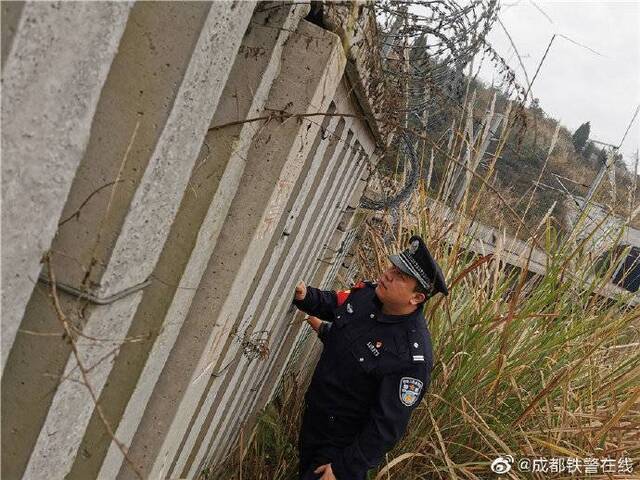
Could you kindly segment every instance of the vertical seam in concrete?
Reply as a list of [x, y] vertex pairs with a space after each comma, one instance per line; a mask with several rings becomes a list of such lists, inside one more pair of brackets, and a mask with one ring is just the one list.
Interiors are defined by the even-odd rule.
[[[330, 156], [326, 155], [327, 146], [332, 143], [324, 138], [325, 131], [333, 131], [339, 122], [338, 117], [326, 116], [323, 120], [321, 128], [317, 135], [306, 162], [302, 170], [306, 172], [305, 177], [299, 177], [297, 186], [292, 193], [287, 207], [288, 219], [284, 214], [276, 230], [288, 233], [283, 237], [273, 239], [269, 248], [269, 255], [264, 257], [262, 263], [251, 288], [252, 294], [250, 298], [245, 299], [245, 303], [238, 313], [234, 330], [241, 331], [245, 336], [251, 327], [246, 322], [255, 317], [256, 299], [260, 297], [267, 287], [265, 281], [282, 260], [287, 250], [288, 243], [294, 237], [292, 227], [296, 222], [311, 188], [313, 180], [321, 175], [320, 171], [330, 163]], [[201, 436], [202, 424], [208, 416], [211, 404], [216, 397], [216, 392], [225, 385], [224, 381], [236, 368], [235, 362], [241, 352], [240, 346], [228, 340], [220, 356], [218, 367], [226, 364], [233, 365], [224, 373], [224, 379], [216, 379], [216, 382], [210, 381], [191, 421], [189, 429], [182, 442], [180, 450], [187, 446], [187, 451], [183, 451], [174, 461], [178, 472], [182, 469], [185, 463], [192, 454], [193, 443]], [[335, 112], [335, 107], [332, 103], [329, 109], [329, 113]], [[168, 473], [172, 474], [173, 470]]]
[[[61, 3], [54, 9], [47, 3], [29, 2], [23, 6], [18, 27], [2, 72], [2, 124], [2, 196], [4, 207], [2, 211], [2, 342], [1, 355], [3, 371], [28, 301], [41, 268], [41, 256], [49, 247], [57, 229], [57, 224], [79, 163], [87, 146], [91, 124], [101, 92], [125, 26], [131, 4], [86, 4], [77, 6]], [[81, 47], [75, 49], [69, 59], [73, 39], [80, 36]], [[60, 78], [52, 78], [51, 70], [62, 67], [64, 73]], [[38, 17], [38, 22], [27, 21]]]
[[[311, 226], [313, 231], [309, 234], [306, 230], [304, 234], [300, 234], [295, 238], [300, 242], [295, 242], [300, 246], [297, 248], [303, 248], [304, 253], [309, 248], [311, 244], [317, 243], [333, 232], [330, 226], [324, 234], [318, 236], [314, 233], [325, 223], [319, 222]], [[353, 151], [346, 161], [340, 164], [341, 166], [334, 173], [348, 184], [349, 174], [353, 165], [351, 159], [357, 155]], [[336, 222], [337, 218], [331, 216], [331, 210], [330, 206], [334, 204], [334, 200], [317, 206], [324, 212], [316, 216], [316, 213], [306, 212], [309, 217], [318, 217], [324, 219], [328, 219], [330, 225]], [[273, 312], [273, 307], [271, 308], [266, 308], [262, 310], [261, 318], [264, 318], [268, 324], [266, 328], [268, 329], [274, 318], [277, 318], [281, 315]], [[338, 189], [341, 193], [343, 188], [338, 186], [344, 183], [340, 181], [338, 182], [329, 182], [327, 185], [328, 189], [330, 186], [330, 192], [326, 194], [320, 193], [321, 198], [334, 198], [334, 190]], [[302, 267], [302, 259], [307, 257], [303, 252], [293, 256], [299, 260], [295, 263], [294, 271]], [[218, 426], [218, 428], [223, 427], [223, 432], [228, 432], [228, 421], [235, 416], [232, 414], [228, 414], [224, 417], [223, 424]], [[283, 272], [281, 271], [275, 284], [279, 286], [283, 279]], [[314, 240], [310, 243], [305, 243], [300, 240], [310, 238]], [[280, 308], [284, 308], [284, 304], [280, 303], [276, 309], [279, 313]], [[348, 171], [343, 174], [342, 169], [347, 165], [349, 166]], [[258, 372], [264, 370], [260, 368], [250, 377], [254, 378]], [[238, 399], [234, 399], [233, 405], [237, 404]], [[272, 290], [278, 291], [283, 288], [275, 288]], [[312, 267], [317, 262], [314, 262], [309, 266]], [[225, 407], [226, 412], [230, 406]], [[289, 272], [291, 267], [286, 271]], [[216, 423], [215, 419], [212, 423]], [[279, 336], [275, 335], [276, 339]]]
[[[230, 327], [230, 317], [238, 296], [246, 289], [245, 278], [252, 278], [256, 263], [244, 257], [234, 274], [233, 279], [228, 291], [234, 292], [234, 296], [228, 295], [221, 306], [219, 315], [225, 320], [224, 326], [210, 334], [187, 391], [183, 396], [168, 433], [163, 442], [163, 446], [152, 470], [152, 476], [163, 475], [175, 451], [177, 444], [184, 434], [185, 418], [195, 407], [206, 386], [203, 375], [207, 374], [212, 364], [211, 360], [216, 358]], [[263, 255], [263, 249], [269, 241], [273, 232], [273, 223], [266, 221], [271, 217], [279, 217], [301, 166], [301, 159], [305, 158], [305, 145], [309, 145], [309, 135], [315, 135], [318, 127], [310, 123], [307, 128], [297, 126], [295, 135], [283, 170], [280, 174], [278, 189], [271, 192], [266, 211], [262, 213], [260, 223], [247, 247], [256, 255]], [[326, 66], [320, 79], [313, 78], [313, 90], [304, 94], [311, 96], [306, 108], [325, 108], [318, 104], [325, 101], [329, 88], [335, 89], [337, 82], [342, 76], [345, 60], [337, 37], [327, 32], [319, 31], [323, 36], [315, 41], [324, 41], [329, 47]], [[303, 22], [304, 28], [315, 32], [319, 28]], [[323, 80], [332, 75], [339, 75], [331, 79], [331, 83], [323, 85]]]
[[[106, 279], [101, 291], [102, 295], [108, 295], [121, 286], [122, 277], [131, 274], [133, 279], [148, 276], [156, 262], [181, 196], [219, 96], [218, 84], [226, 79], [230, 67], [212, 76], [213, 63], [207, 56], [214, 48], [217, 15], [210, 12], [194, 50], [195, 54], [188, 66], [165, 127], [135, 196], [103, 278]], [[42, 471], [57, 478], [68, 473], [94, 408], [93, 402], [82, 386], [69, 381], [59, 385], [27, 467], [26, 476], [38, 476]], [[101, 331], [107, 324], [111, 329], [111, 338], [124, 338], [143, 293], [139, 293], [93, 312], [84, 328], [90, 337], [103, 338], [105, 333]], [[99, 396], [110, 372], [110, 364], [102, 364], [100, 369], [92, 370], [91, 379], [94, 392]], [[82, 347], [78, 344], [84, 363], [89, 364], [101, 357], [104, 347], [90, 344]], [[239, 35], [224, 47], [234, 56], [240, 42]], [[75, 358], [70, 358], [64, 373], [70, 374], [76, 367]], [[185, 129], [188, 124], [196, 132], [187, 134]], [[155, 218], [157, 223], [148, 226], [149, 217]], [[245, 26], [249, 19], [250, 9], [243, 20]], [[187, 146], [177, 140], [181, 137], [187, 141]], [[196, 95], [200, 95], [201, 101], [193, 100]], [[75, 415], [69, 415], [69, 409], [75, 410]], [[195, 141], [188, 141], [191, 135], [195, 136]], [[112, 312], [118, 312], [114, 321]], [[52, 430], [57, 436], [49, 435]], [[170, 194], [170, 202], [165, 196]]]
[[[230, 160], [221, 178], [219, 186], [213, 197], [205, 218], [200, 226], [195, 245], [181, 277], [180, 282], [165, 318], [166, 326], [155, 341], [137, 385], [129, 401], [118, 428], [118, 438], [129, 445], [144, 411], [144, 407], [152, 394], [153, 388], [170, 353], [170, 349], [174, 342], [188, 312], [188, 307], [195, 294], [195, 287], [199, 282], [207, 265], [206, 261], [210, 256], [217, 240], [220, 228], [215, 226], [225, 221], [228, 204], [224, 206], [223, 196], [231, 201], [244, 171], [244, 157], [249, 146], [248, 141], [245, 148], [232, 151]], [[249, 109], [249, 113], [262, 110], [264, 90], [268, 90], [277, 71], [271, 64], [278, 64], [282, 46], [289, 33], [289, 28], [280, 32], [270, 56], [266, 70], [275, 72], [264, 74]], [[113, 469], [115, 464], [121, 465], [122, 456], [116, 444], [112, 443], [103, 464], [101, 475], [107, 475], [107, 469]], [[300, 6], [293, 6], [285, 22], [285, 28], [297, 21], [303, 12], [299, 12]], [[257, 128], [252, 124], [245, 124], [241, 129], [240, 138], [251, 138]]]

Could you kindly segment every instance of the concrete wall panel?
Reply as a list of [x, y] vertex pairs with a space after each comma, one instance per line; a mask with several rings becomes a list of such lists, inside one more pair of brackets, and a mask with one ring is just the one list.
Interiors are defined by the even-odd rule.
[[2, 40], [10, 43], [3, 47], [2, 91], [2, 204], [2, 337], [1, 352], [3, 370], [26, 306], [41, 268], [40, 260], [51, 244], [78, 165], [85, 151], [98, 99], [125, 26], [130, 7], [128, 3], [84, 3], [80, 4], [29, 2], [25, 4], [2, 5], [3, 13], [8, 16], [3, 21]]
[[[132, 338], [152, 332], [159, 332], [156, 341], [125, 345], [112, 374], [111, 391], [104, 394], [102, 401], [111, 406], [120, 405], [113, 415], [117, 438], [126, 445], [130, 444], [154, 387], [174, 344], [217, 239], [221, 227], [243, 171], [246, 152], [258, 124], [249, 123], [242, 126], [209, 132], [173, 225], [153, 275], [156, 280], [147, 290], [128, 336]], [[218, 125], [237, 120], [237, 114], [253, 117], [261, 111], [272, 83], [279, 69], [282, 45], [308, 7], [302, 5], [288, 5], [280, 9], [264, 12], [256, 11], [240, 49], [212, 123]], [[121, 467], [123, 457], [116, 443], [112, 441], [100, 473], [100, 478], [113, 478]], [[93, 452], [102, 430], [99, 418], [94, 414], [93, 422], [95, 433], [85, 439], [86, 447]], [[261, 55], [246, 55], [242, 52], [253, 51], [257, 44], [263, 49]], [[267, 16], [270, 22], [268, 27], [261, 27]], [[249, 73], [250, 82], [243, 81]]]
[[[263, 407], [277, 385], [282, 372], [279, 366], [283, 367], [293, 342], [294, 335], [289, 334], [290, 330], [297, 331], [299, 323], [295, 323], [292, 318], [294, 312], [290, 311], [285, 318], [290, 321], [283, 322], [279, 325], [266, 325], [274, 330], [274, 337], [280, 340], [272, 345], [269, 360], [252, 372], [248, 373], [244, 381], [246, 385], [243, 390], [252, 392], [252, 395], [234, 398], [228, 404], [223, 402], [225, 411], [223, 415], [225, 420], [220, 429], [222, 433], [218, 432], [216, 440], [211, 447], [216, 459], [220, 459], [232, 442], [233, 438], [243, 423], [233, 421], [234, 417], [246, 419], [253, 412]], [[344, 176], [346, 185], [340, 194], [327, 197], [336, 199], [340, 205], [345, 201], [346, 193], [350, 191], [354, 177], [353, 172], [345, 172]], [[337, 218], [329, 217], [328, 224], [320, 224], [318, 237], [323, 241], [334, 231], [337, 224]], [[309, 265], [303, 265], [314, 270], [318, 268], [323, 269], [324, 265], [320, 262], [313, 262]], [[284, 312], [271, 313], [268, 318], [272, 321], [283, 317]], [[279, 307], [289, 310], [290, 299], [282, 296], [286, 301]], [[268, 396], [261, 395], [262, 386], [268, 386]], [[306, 258], [302, 254], [294, 258]], [[290, 286], [291, 291], [293, 287], [294, 281]], [[354, 166], [356, 161], [351, 162]], [[319, 247], [318, 252], [323, 249]]]
[[[372, 156], [374, 148], [374, 144], [371, 134], [366, 127], [359, 122], [354, 122], [352, 129], [357, 132], [356, 137], [362, 144], [364, 148], [364, 155], [352, 163], [358, 167], [356, 173], [351, 173], [345, 174], [349, 181], [341, 196], [336, 209], [343, 212], [346, 205], [345, 202], [349, 204], [353, 203], [355, 198], [361, 195], [365, 184], [364, 180], [368, 177], [371, 163], [374, 160]], [[312, 282], [318, 280], [315, 284], [325, 288], [329, 288], [334, 280], [333, 276], [327, 279], [325, 274], [319, 277], [314, 273], [318, 271], [322, 272], [326, 270], [318, 265], [314, 265], [314, 268], [309, 271], [305, 277]], [[323, 230], [339, 243], [343, 237], [346, 228], [336, 228], [334, 223], [329, 227], [325, 227]], [[332, 214], [339, 223], [338, 227], [348, 222], [347, 218], [351, 218], [352, 212], [346, 212], [348, 213]], [[349, 106], [341, 104], [339, 107], [342, 111], [350, 111]], [[324, 247], [318, 256], [321, 257], [326, 251], [327, 244], [323, 243]], [[285, 301], [280, 304], [280, 309], [288, 306]], [[352, 105], [351, 109], [358, 107], [356, 105]], [[298, 261], [305, 258], [303, 254]], [[277, 381], [273, 382], [275, 388]], [[276, 314], [273, 311], [271, 315]], [[276, 377], [280, 378], [281, 374]]]
[[[274, 295], [274, 292], [290, 292], [301, 273], [300, 269], [312, 268], [317, 261], [308, 262], [308, 258], [316, 258], [326, 238], [332, 234], [339, 217], [335, 215], [335, 207], [341, 203], [345, 192], [352, 180], [352, 175], [360, 154], [353, 152], [345, 163], [326, 184], [331, 187], [327, 191], [319, 190], [321, 201], [317, 211], [310, 209], [304, 219], [314, 219], [307, 230], [301, 229], [296, 236], [297, 243], [302, 249], [292, 248], [289, 253], [290, 262], [280, 272], [277, 279], [272, 281], [272, 289], [266, 302], [261, 305], [262, 324], [260, 328], [271, 332], [273, 340], [270, 353], [270, 358], [277, 356], [284, 337], [283, 330], [287, 330], [292, 323], [294, 312], [290, 305], [290, 295]], [[219, 426], [215, 443], [225, 445], [230, 423], [243, 412], [238, 410], [240, 404], [247, 404], [253, 396], [231, 398], [229, 404], [222, 402], [225, 411], [220, 413], [222, 420], [220, 424], [214, 419], [213, 423]], [[236, 388], [246, 391], [256, 391], [252, 381], [264, 374], [264, 368], [272, 362], [268, 361], [261, 365], [257, 364], [255, 370], [242, 377], [244, 386]], [[311, 256], [307, 251], [310, 247], [312, 252]], [[272, 301], [277, 297], [277, 303]], [[239, 424], [235, 421], [234, 426]], [[277, 321], [277, 325], [272, 324]]]
[[[153, 270], [186, 185], [231, 66], [228, 60], [234, 58], [243, 32], [250, 18], [253, 4], [247, 2], [236, 5], [230, 3], [154, 4], [137, 4], [131, 16], [139, 21], [129, 23], [121, 51], [112, 67], [96, 118], [102, 121], [93, 124], [91, 145], [74, 182], [67, 209], [71, 209], [78, 198], [101, 181], [100, 172], [117, 172], [112, 195], [90, 204], [94, 209], [106, 203], [106, 213], [90, 214], [88, 210], [63, 225], [54, 243], [56, 272], [62, 281], [78, 289], [89, 289], [108, 305], [87, 305], [81, 312], [81, 336], [75, 341], [82, 363], [90, 370], [89, 380], [93, 395], [99, 395], [111, 369], [109, 358], [116, 353], [128, 330], [143, 293], [125, 295], [126, 291], [144, 281]], [[75, 358], [70, 357], [63, 373], [64, 379], [56, 390], [25, 472], [26, 478], [36, 478], [45, 474], [58, 478], [69, 473], [94, 407], [94, 402], [79, 376]], [[164, 75], [163, 82], [147, 94], [152, 98], [150, 112], [134, 111], [135, 103], [121, 104], [132, 96], [145, 95], [135, 80], [151, 83]], [[125, 152], [121, 159], [110, 163], [104, 159], [115, 139]], [[216, 33], [233, 21], [237, 22], [236, 35], [222, 37]], [[138, 70], [140, 77], [134, 75], [141, 57], [143, 67], [160, 67], [149, 71]], [[128, 166], [136, 171], [131, 177], [122, 176]], [[121, 293], [121, 299], [111, 303], [107, 298]], [[105, 136], [101, 136], [100, 128], [112, 128]], [[133, 144], [139, 138], [148, 148]], [[175, 36], [167, 35], [171, 28], [178, 29]], [[64, 347], [52, 341], [52, 349]], [[133, 163], [126, 165], [132, 151]], [[173, 75], [177, 82], [166, 82]], [[136, 123], [129, 131], [127, 123]], [[201, 18], [200, 28], [193, 28]], [[105, 100], [113, 95], [113, 103]], [[173, 54], [177, 64], [171, 64]]]
[[[263, 318], [262, 312], [265, 308], [265, 299], [275, 291], [283, 293], [274, 279], [283, 264], [293, 255], [292, 244], [299, 239], [298, 223], [301, 212], [309, 213], [306, 207], [310, 199], [318, 194], [317, 187], [322, 180], [328, 178], [337, 156], [335, 149], [338, 142], [331, 140], [335, 134], [339, 136], [344, 129], [344, 121], [339, 121], [339, 117], [324, 117], [322, 133], [317, 137], [313, 150], [314, 154], [310, 155], [304, 167], [305, 175], [299, 178], [296, 195], [292, 196], [286, 208], [288, 215], [283, 217], [276, 230], [284, 233], [273, 243], [251, 287], [252, 296], [248, 297], [239, 313], [234, 330], [238, 339], [256, 340], [269, 335], [269, 331], [260, 322], [256, 327], [256, 322]], [[227, 344], [223, 350], [222, 359], [216, 369], [226, 368], [222, 378], [214, 380], [200, 408], [199, 416], [195, 421], [187, 442], [194, 442], [198, 445], [207, 436], [219, 419], [212, 420], [212, 405], [224, 404], [234, 391], [243, 391], [247, 386], [238, 382], [235, 376], [247, 362], [255, 364], [253, 356], [236, 340]], [[179, 468], [185, 462], [192, 463], [183, 456], [177, 463]], [[198, 452], [197, 448], [192, 454], [194, 458]], [[228, 384], [233, 377], [233, 385]], [[219, 395], [225, 395], [221, 401]], [[334, 112], [335, 107], [328, 111]]]
[[[223, 414], [226, 422], [219, 426], [219, 422], [213, 419], [212, 424], [216, 425], [218, 430], [222, 429], [222, 434], [218, 431], [215, 445], [207, 447], [215, 451], [216, 445], [223, 445], [214, 457], [218, 460], [230, 445], [229, 432], [240, 428], [240, 422], [229, 422], [230, 419], [249, 418], [271, 398], [291, 354], [291, 351], [297, 337], [297, 329], [294, 321], [283, 322], [284, 332], [270, 325], [265, 327], [277, 340], [270, 347], [270, 360], [262, 367], [258, 365], [253, 374], [246, 377], [244, 373], [240, 377], [244, 379], [243, 385], [236, 388], [238, 390], [255, 392], [247, 398], [230, 400], [232, 403], [253, 404], [248, 410], [242, 408], [230, 408], [224, 399], [221, 403], [227, 411]], [[360, 196], [369, 172], [362, 173], [375, 158], [371, 157], [367, 165], [361, 164], [357, 174], [343, 172], [343, 176], [349, 179], [348, 185], [343, 191], [339, 205], [341, 210], [348, 204], [357, 202], [356, 197]], [[368, 129], [359, 124], [353, 125], [366, 148], [367, 157], [372, 154], [375, 145]], [[289, 304], [288, 298], [285, 294], [281, 299], [280, 310], [270, 311], [266, 308], [262, 310], [269, 319], [279, 318], [285, 313], [281, 310]], [[332, 237], [342, 238], [344, 230], [335, 230], [335, 223], [331, 226], [323, 223], [319, 231], [326, 232], [325, 237], [333, 232]], [[253, 385], [253, 378], [258, 378], [265, 385], [269, 387], [266, 395], [262, 393], [262, 398], [257, 401], [251, 401], [260, 391], [259, 386]], [[348, 223], [352, 216], [352, 211], [338, 217], [341, 224]], [[308, 258], [298, 252], [290, 251], [292, 258]], [[328, 288], [334, 278], [324, 280], [323, 288]], [[196, 463], [190, 473], [195, 473], [203, 465]], [[348, 111], [347, 105], [339, 104], [339, 111]], [[316, 238], [313, 233], [309, 235], [298, 232], [298, 236]], [[312, 271], [316, 271], [321, 264], [311, 264]], [[318, 218], [317, 212], [306, 214]], [[296, 274], [288, 273], [296, 281]], [[324, 198], [335, 198], [325, 193]], [[319, 270], [328, 273], [326, 268], [320, 268]], [[277, 286], [278, 282], [273, 282], [273, 286]], [[282, 289], [275, 288], [274, 292]], [[278, 344], [280, 338], [284, 339]], [[315, 276], [319, 281], [320, 277]]]
[[[18, 272], [32, 275], [30, 288], [23, 289], [25, 278], [4, 276], [3, 305], [14, 317], [3, 316], [2, 406], [16, 414], [2, 417], [2, 475], [11, 478], [125, 479], [134, 478], [197, 478], [202, 466], [221, 459], [242, 426], [252, 427], [259, 409], [271, 398], [292, 356], [306, 355], [314, 348], [313, 336], [303, 341], [304, 323], [291, 304], [291, 292], [300, 278], [331, 283], [344, 259], [334, 253], [351, 221], [375, 142], [345, 75], [344, 43], [335, 34], [301, 19], [309, 12], [309, 2], [231, 2], [78, 4], [71, 11], [62, 3], [5, 2], [2, 7], [3, 86], [44, 82], [40, 95], [53, 85], [58, 103], [32, 95], [29, 100], [46, 106], [42, 124], [57, 135], [36, 140], [21, 131], [26, 119], [2, 138], [3, 145], [34, 158], [61, 139], [52, 156], [54, 190], [45, 181], [48, 163], [3, 166], [3, 201], [24, 201], [24, 189], [34, 189], [29, 201], [47, 204], [47, 231], [26, 224], [32, 244], [17, 245], [17, 234], [4, 235], [27, 210], [3, 211], [3, 263], [8, 250]], [[35, 261], [50, 246], [62, 316], [53, 311], [46, 276]], [[81, 360], [91, 391], [87, 390], [75, 356]], [[73, 343], [66, 336], [62, 322], [71, 328]], [[37, 66], [30, 60], [50, 52]], [[11, 102], [3, 107], [3, 119], [11, 112]], [[22, 287], [22, 297], [6, 295]], [[26, 101], [16, 93], [11, 101]], [[119, 446], [129, 450], [125, 460]], [[71, 88], [61, 93], [62, 81]]]
[[[300, 258], [314, 257], [317, 253], [313, 251], [312, 245], [321, 246], [321, 236], [311, 235], [315, 230], [326, 221], [327, 207], [334, 197], [341, 179], [352, 156], [350, 147], [353, 137], [349, 130], [348, 122], [342, 134], [342, 142], [338, 142], [342, 148], [336, 150], [332, 159], [332, 168], [328, 173], [320, 177], [312, 189], [314, 193], [305, 201], [305, 215], [300, 218], [295, 230], [292, 243], [287, 250], [286, 257], [273, 277], [265, 277], [261, 281], [269, 286], [252, 298], [254, 304], [249, 311], [251, 315], [255, 315], [256, 330], [269, 331], [271, 340], [270, 350], [278, 339], [276, 332], [269, 329], [269, 322], [272, 318], [271, 313], [275, 299], [286, 297], [290, 302], [290, 292], [283, 283], [294, 281], [295, 271], [291, 271], [292, 265]], [[223, 411], [229, 407], [225, 402], [221, 402], [216, 408], [213, 423], [217, 425], [221, 419], [226, 422], [228, 418]], [[234, 381], [239, 382], [249, 383], [246, 388], [250, 388], [250, 380], [241, 371]], [[290, 319], [282, 315], [275, 318], [277, 322], [286, 324]], [[262, 369], [264, 362], [255, 365], [255, 369], [252, 374]], [[239, 399], [231, 399], [234, 404]]]
[[[317, 123], [290, 120], [268, 122], [260, 131], [249, 151], [244, 176], [230, 209], [204, 277], [191, 305], [185, 324], [191, 336], [180, 336], [150, 401], [132, 444], [131, 453], [143, 466], [143, 470], [152, 476], [162, 476], [169, 467], [206, 385], [207, 380], [233, 323], [234, 314], [247, 294], [247, 279], [252, 277], [269, 242], [314, 138], [318, 131]], [[326, 111], [344, 69], [344, 58], [338, 38], [311, 24], [302, 21], [299, 28], [288, 40], [284, 51], [280, 77], [275, 81], [267, 105], [271, 109], [291, 108], [297, 112]], [[311, 63], [305, 52], [312, 47], [317, 57]], [[126, 478], [131, 475], [124, 465], [119, 477]], [[166, 423], [158, 424], [157, 418], [166, 419]], [[212, 325], [211, 318], [218, 318], [217, 323]]]
[[[338, 117], [326, 116], [322, 122], [321, 132], [317, 135], [302, 170], [307, 174], [299, 176], [285, 209], [288, 215], [282, 215], [275, 232], [284, 232], [280, 236], [274, 235], [260, 266], [257, 271], [250, 289], [252, 295], [245, 298], [244, 303], [237, 313], [235, 323], [221, 352], [220, 359], [213, 371], [218, 371], [225, 366], [230, 366], [225, 373], [225, 379], [233, 368], [232, 362], [236, 363], [238, 354], [254, 358], [255, 353], [251, 350], [244, 352], [249, 342], [258, 340], [254, 333], [261, 337], [262, 332], [255, 332], [250, 321], [256, 315], [246, 309], [265, 288], [264, 279], [269, 279], [275, 267], [284, 252], [289, 241], [295, 234], [292, 230], [292, 225], [309, 193], [314, 178], [323, 174], [329, 159], [325, 152], [329, 143], [324, 139], [327, 131], [334, 131], [338, 122]], [[209, 426], [205, 419], [220, 384], [225, 383], [212, 376], [205, 390], [206, 394], [202, 398], [194, 413], [188, 430], [179, 449], [180, 454], [174, 461], [169, 473], [180, 472], [188, 460], [194, 444], [198, 444], [203, 423]], [[329, 113], [334, 111], [336, 107], [330, 106]]]

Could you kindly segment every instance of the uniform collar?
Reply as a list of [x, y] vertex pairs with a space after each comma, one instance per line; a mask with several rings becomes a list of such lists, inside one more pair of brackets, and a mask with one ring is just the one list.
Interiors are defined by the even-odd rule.
[[378, 311], [376, 319], [378, 322], [385, 323], [397, 323], [406, 322], [415, 319], [420, 312], [420, 308], [416, 308], [412, 313], [401, 315], [390, 315], [382, 313], [382, 303], [374, 293], [373, 301]]

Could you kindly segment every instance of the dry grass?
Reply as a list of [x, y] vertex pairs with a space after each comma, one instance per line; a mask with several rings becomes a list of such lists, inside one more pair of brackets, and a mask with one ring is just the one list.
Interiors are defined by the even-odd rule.
[[[549, 257], [546, 276], [531, 279], [526, 275], [505, 265], [498, 250], [492, 257], [471, 256], [457, 244], [449, 245], [439, 240], [442, 231], [426, 228], [420, 229], [454, 285], [448, 299], [433, 299], [427, 307], [427, 318], [434, 341], [436, 361], [430, 393], [417, 411], [406, 437], [389, 456], [389, 465], [399, 459], [381, 478], [415, 479], [422, 478], [478, 478], [489, 474], [488, 464], [499, 455], [509, 454], [516, 458], [553, 457], [600, 458], [630, 456], [637, 465], [640, 454], [640, 340], [639, 308], [626, 308], [623, 296], [613, 301], [594, 295], [598, 285], [587, 259], [572, 255], [581, 246], [559, 241], [549, 225], [545, 234]], [[374, 238], [374, 247], [384, 251], [380, 241]], [[514, 478], [534, 476], [515, 473]], [[427, 220], [424, 225], [438, 225]], [[549, 478], [548, 473], [536, 478]]]

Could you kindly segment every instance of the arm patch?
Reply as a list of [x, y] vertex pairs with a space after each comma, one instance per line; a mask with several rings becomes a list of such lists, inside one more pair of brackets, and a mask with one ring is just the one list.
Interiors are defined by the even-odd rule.
[[419, 397], [423, 387], [423, 383], [422, 381], [412, 377], [402, 377], [400, 381], [399, 390], [399, 394], [401, 402], [406, 406], [409, 407], [416, 403]]
[[336, 292], [337, 301], [337, 305], [338, 307], [342, 305], [346, 300], [351, 292], [351, 290], [344, 290], [340, 291]]
[[336, 292], [337, 302], [338, 307], [345, 303], [346, 300], [353, 290], [354, 291], [366, 287], [366, 282], [360, 281], [351, 287], [351, 289], [338, 291]]

